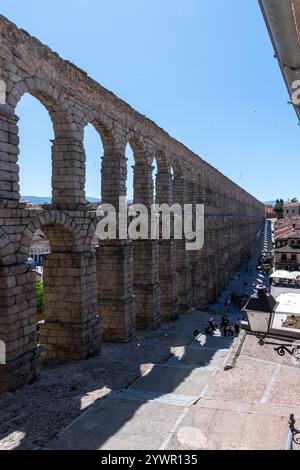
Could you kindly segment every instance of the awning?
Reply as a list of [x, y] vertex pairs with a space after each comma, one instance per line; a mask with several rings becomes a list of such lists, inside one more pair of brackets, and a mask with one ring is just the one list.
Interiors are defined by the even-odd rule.
[[276, 270], [270, 277], [270, 278], [277, 279], [291, 279], [290, 275], [291, 273], [287, 271], [281, 270]]
[[289, 275], [290, 275], [289, 279], [296, 280], [300, 280], [300, 272], [298, 271], [294, 271], [296, 272], [290, 272]]

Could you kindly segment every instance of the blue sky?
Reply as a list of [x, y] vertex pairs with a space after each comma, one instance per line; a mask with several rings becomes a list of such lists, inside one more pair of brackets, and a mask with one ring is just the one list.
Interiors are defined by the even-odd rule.
[[[48, 45], [62, 56], [86, 70], [90, 76], [163, 127], [172, 135], [232, 179], [261, 200], [269, 200], [280, 196], [284, 198], [300, 197], [299, 184], [299, 145], [300, 131], [293, 108], [287, 104], [288, 95], [256, 0], [96, 0], [43, 0], [31, 0], [21, 1], [1, 0], [1, 13]], [[25, 96], [17, 108], [20, 119], [21, 154], [20, 158], [22, 194], [50, 195], [50, 140], [52, 136], [51, 124], [45, 109], [31, 97]], [[97, 197], [100, 193], [98, 176], [100, 171], [101, 144], [95, 130], [87, 128], [85, 143], [87, 155], [87, 195]], [[127, 194], [131, 195], [132, 175], [130, 170]]]

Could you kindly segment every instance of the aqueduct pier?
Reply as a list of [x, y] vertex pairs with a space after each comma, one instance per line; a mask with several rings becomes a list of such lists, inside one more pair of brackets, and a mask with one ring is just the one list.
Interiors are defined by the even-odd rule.
[[[37, 39], [17, 27], [4, 17], [0, 15], [0, 76], [4, 89], [5, 103], [0, 106], [0, 339], [6, 345], [6, 364], [0, 365], [0, 392], [13, 390], [34, 380], [40, 369], [42, 348], [47, 360], [67, 361], [84, 359], [101, 351], [101, 341], [129, 341], [137, 329], [157, 329], [162, 321], [176, 320], [178, 314], [185, 314], [193, 307], [205, 307], [216, 297], [248, 254], [264, 216], [264, 205], [169, 135], [162, 129], [87, 76], [85, 72], [60, 57]], [[134, 201], [149, 206], [153, 201], [152, 162], [157, 160], [156, 203], [205, 203], [205, 246], [199, 253], [185, 251], [185, 241], [172, 240], [104, 241], [95, 248], [92, 244], [97, 222], [96, 214], [88, 210], [85, 194], [85, 151], [83, 143], [84, 128], [91, 123], [101, 136], [104, 151], [101, 173], [101, 201], [117, 206], [119, 196], [126, 196], [126, 164], [125, 147], [129, 143], [134, 153]], [[55, 137], [52, 143], [52, 203], [38, 210], [20, 202], [18, 157], [19, 153], [18, 120], [15, 110], [24, 93], [29, 93], [42, 103], [51, 117]], [[44, 272], [45, 304], [45, 321], [37, 335], [35, 277], [27, 262], [31, 242], [37, 229], [42, 229], [50, 241], [51, 253], [45, 257]]]

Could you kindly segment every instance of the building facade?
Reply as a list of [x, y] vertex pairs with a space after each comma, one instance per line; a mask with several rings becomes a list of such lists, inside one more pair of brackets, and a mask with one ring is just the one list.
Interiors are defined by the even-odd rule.
[[275, 219], [277, 218], [277, 214], [274, 212], [273, 205], [271, 204], [265, 204], [265, 213], [266, 219]]
[[283, 218], [288, 218], [300, 216], [300, 203], [298, 202], [291, 202], [284, 205], [283, 206]]
[[274, 235], [275, 241], [275, 254], [276, 268], [277, 270], [296, 271], [300, 271], [300, 218], [295, 218], [281, 219], [275, 223], [275, 231]]
[[50, 244], [48, 240], [41, 230], [37, 230], [35, 234], [34, 233], [33, 241], [30, 247], [29, 256], [29, 257], [33, 262], [34, 265], [38, 266], [42, 266], [43, 264], [43, 257], [48, 254], [50, 254]]

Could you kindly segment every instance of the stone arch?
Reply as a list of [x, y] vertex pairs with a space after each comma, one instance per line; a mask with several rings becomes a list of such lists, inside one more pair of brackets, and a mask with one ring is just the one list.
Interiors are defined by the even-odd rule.
[[84, 128], [89, 124], [93, 125], [93, 126], [100, 136], [104, 148], [104, 152], [108, 152], [114, 148], [119, 142], [119, 141], [114, 125], [113, 120], [98, 111], [94, 110], [89, 110], [82, 118], [80, 124], [82, 136], [83, 137]]
[[143, 154], [145, 151], [145, 145], [141, 137], [131, 133], [132, 134], [127, 135], [126, 138], [127, 145], [129, 144], [133, 151], [135, 155], [135, 157], [143, 155]]
[[155, 156], [157, 163], [158, 171], [168, 172], [171, 171], [171, 161], [169, 156], [166, 150], [159, 149], [155, 151]]
[[182, 161], [177, 157], [174, 157], [172, 160], [172, 167], [174, 178], [174, 179], [177, 177], [183, 176], [184, 173]]
[[[87, 203], [89, 203], [88, 198], [90, 196], [94, 197], [99, 201], [101, 197], [101, 183], [102, 163], [108, 143], [107, 142], [111, 140], [97, 120], [86, 124], [83, 130], [83, 145], [84, 153], [83, 174], [85, 195]], [[104, 139], [104, 135], [106, 135], [105, 141]]]
[[66, 248], [79, 252], [85, 249], [89, 244], [89, 238], [84, 242], [81, 231], [81, 227], [71, 219], [63, 212], [54, 210], [52, 211], [43, 211], [34, 218], [30, 222], [26, 227], [20, 241], [20, 248], [18, 252], [23, 258], [23, 262], [26, 262], [29, 251], [35, 232], [39, 229], [43, 231], [49, 240], [51, 248], [60, 249], [64, 243]]
[[116, 152], [117, 147], [123, 147], [123, 144], [120, 144], [120, 140], [116, 133], [113, 121], [104, 114], [96, 110], [92, 109], [83, 114], [78, 117], [79, 123], [79, 136], [82, 143], [83, 150], [82, 161], [82, 183], [84, 190], [84, 197], [86, 197], [85, 190], [87, 182], [87, 157], [84, 145], [84, 133], [87, 126], [91, 125], [95, 130], [99, 136], [103, 148], [102, 149], [103, 154], [98, 156], [100, 160], [99, 189], [101, 188], [102, 200], [107, 198], [106, 194], [110, 192], [109, 186], [107, 181], [111, 172], [111, 166], [118, 165], [117, 159], [120, 159], [122, 152]]
[[0, 264], [2, 264], [4, 260], [4, 257], [14, 253], [15, 252], [14, 247], [11, 243], [7, 234], [3, 229], [3, 228], [0, 227]]
[[[100, 328], [97, 310], [96, 256], [91, 247], [92, 226], [95, 221], [81, 220], [77, 222], [63, 212], [54, 210], [38, 213], [25, 229], [21, 242], [24, 262], [28, 252], [34, 234], [38, 228], [44, 232], [50, 243], [50, 253], [44, 255], [44, 271], [43, 276], [45, 307], [44, 314], [44, 323], [40, 324], [39, 333], [39, 343], [45, 346], [45, 357], [49, 360], [59, 360], [64, 361], [82, 359], [98, 352], [100, 345]], [[30, 289], [34, 289], [33, 282]]]
[[191, 166], [185, 165], [184, 168], [184, 175], [187, 181], [193, 181], [195, 179], [195, 175]]
[[103, 147], [104, 153], [102, 160], [101, 171], [101, 186], [102, 202], [116, 204], [118, 203], [118, 197], [126, 195], [126, 169], [125, 150], [126, 144], [123, 133], [118, 130], [115, 125], [113, 119], [109, 118], [105, 114], [94, 109], [91, 109], [81, 116], [80, 123], [80, 133], [81, 139], [83, 142], [84, 130], [89, 123], [93, 126], [100, 136]]
[[155, 157], [155, 153], [154, 149], [150, 146], [145, 144], [144, 139], [140, 136], [135, 133], [129, 133], [126, 137], [126, 147], [129, 145], [132, 150], [135, 162], [135, 163], [139, 163], [143, 162], [145, 163], [152, 164]]
[[[131, 177], [132, 179], [133, 198], [135, 202], [149, 204], [151, 199], [153, 201], [154, 191], [153, 171], [154, 153], [153, 148], [145, 144], [144, 140], [138, 135], [134, 133], [129, 133], [126, 137], [126, 144], [125, 153], [129, 148], [130, 154], [126, 161], [130, 163], [127, 163], [127, 195], [131, 186]], [[130, 174], [128, 170], [131, 162], [131, 167]]]
[[195, 170], [193, 174], [194, 194], [193, 202], [198, 204], [203, 203], [203, 189], [202, 176], [202, 172], [198, 169], [196, 170]]
[[14, 110], [26, 92], [36, 98], [46, 109], [48, 112], [53, 125], [54, 134], [56, 138], [68, 135], [72, 135], [77, 128], [76, 123], [73, 122], [72, 115], [72, 107], [65, 94], [58, 89], [44, 81], [39, 79], [29, 78], [30, 79], [25, 79], [15, 84], [7, 96], [7, 105], [11, 106], [12, 110]]
[[196, 176], [195, 176], [198, 183], [201, 187], [203, 186], [205, 181], [204, 174], [202, 170], [198, 170], [196, 173]]
[[[18, 117], [15, 113], [16, 106], [20, 101], [23, 96], [27, 93], [38, 100], [43, 107], [47, 110], [53, 127], [54, 139], [52, 143], [51, 155], [52, 175], [51, 189], [52, 193], [52, 203], [58, 207], [71, 208], [79, 205], [85, 203], [81, 171], [80, 166], [78, 169], [78, 162], [82, 161], [83, 148], [82, 143], [78, 138], [78, 126], [73, 118], [72, 107], [65, 94], [55, 87], [40, 79], [28, 78], [15, 84], [8, 95], [7, 102], [8, 108], [11, 107], [11, 119], [16, 125], [18, 121]], [[13, 183], [13, 193], [11, 198], [18, 200], [20, 199], [19, 189], [19, 168], [16, 163], [13, 170], [10, 175], [10, 179]], [[13, 141], [14, 148], [9, 151], [16, 155], [19, 155], [18, 127], [16, 126], [16, 134]]]
[[161, 204], [172, 204], [172, 181], [171, 162], [169, 156], [165, 150], [159, 148], [154, 151], [154, 157], [156, 165], [156, 174], [154, 175], [155, 189], [155, 202]]
[[89, 249], [91, 246], [93, 250], [92, 243], [96, 236], [96, 232], [98, 221], [99, 221], [95, 212], [91, 218], [89, 222], [88, 227], [86, 231], [86, 235], [85, 240], [86, 240], [85, 245], [84, 243], [86, 249]]

